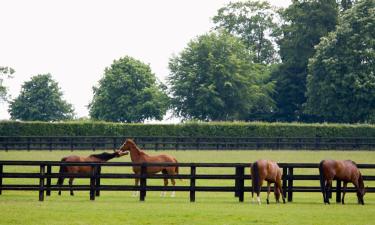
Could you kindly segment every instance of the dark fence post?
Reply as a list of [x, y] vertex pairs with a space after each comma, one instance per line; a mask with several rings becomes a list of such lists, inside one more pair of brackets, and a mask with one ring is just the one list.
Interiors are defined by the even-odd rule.
[[51, 165], [47, 165], [47, 174], [46, 189], [46, 196], [50, 196], [51, 194], [51, 172], [52, 170]]
[[44, 187], [45, 171], [45, 165], [40, 165], [40, 171], [39, 188], [39, 201], [44, 201]]
[[91, 166], [92, 168], [90, 180], [90, 200], [95, 200], [95, 190], [96, 190], [95, 186], [96, 176], [97, 166]]
[[147, 174], [147, 167], [145, 163], [142, 163], [141, 167], [141, 171], [140, 186], [140, 201], [144, 201], [146, 196], [146, 190], [147, 182], [146, 178]]
[[192, 164], [191, 169], [190, 176], [191, 174], [190, 183], [190, 202], [195, 202], [195, 192], [196, 180], [195, 175], [196, 177], [196, 167], [197, 166], [193, 165]]
[[341, 202], [341, 180], [337, 180], [336, 191], [336, 202], [339, 203]]
[[287, 167], [283, 167], [282, 181], [283, 195], [285, 198], [287, 195], [287, 189], [288, 173], [288, 169]]
[[3, 173], [3, 165], [0, 165], [0, 196], [2, 193], [2, 183], [3, 177], [2, 179]]
[[288, 175], [289, 175], [288, 178], [288, 202], [292, 202], [293, 198], [293, 167], [289, 167], [288, 170], [289, 170]]
[[95, 195], [98, 196], [100, 196], [100, 188], [101, 180], [100, 182], [101, 170], [101, 166], [99, 166], [101, 165], [97, 166], [96, 177], [96, 191]]
[[236, 172], [238, 169], [238, 173], [236, 175], [236, 179], [238, 183], [237, 188], [237, 194], [239, 198], [239, 201], [242, 202], [244, 201], [244, 166], [239, 166], [237, 167], [236, 168]]
[[239, 174], [238, 176], [239, 172], [239, 167], [235, 167], [235, 177], [236, 175], [235, 182], [235, 192], [234, 196], [237, 197], [239, 197], [239, 186], [238, 188], [239, 184], [239, 180], [238, 178]]

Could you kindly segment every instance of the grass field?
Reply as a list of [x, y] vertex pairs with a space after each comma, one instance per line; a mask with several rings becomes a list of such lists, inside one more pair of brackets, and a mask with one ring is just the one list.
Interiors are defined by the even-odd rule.
[[[293, 202], [285, 204], [274, 204], [273, 198], [270, 205], [263, 204], [259, 206], [251, 203], [250, 193], [245, 193], [245, 202], [239, 203], [232, 193], [196, 193], [196, 203], [189, 203], [189, 193], [179, 192], [175, 198], [161, 198], [159, 192], [147, 192], [146, 202], [139, 202], [138, 198], [131, 197], [131, 192], [102, 192], [100, 197], [90, 202], [88, 192], [77, 192], [74, 197], [69, 196], [68, 192], [63, 192], [63, 196], [59, 196], [54, 192], [42, 202], [38, 202], [38, 192], [26, 192], [4, 191], [0, 198], [0, 224], [70, 225], [137, 224], [239, 224], [375, 224], [375, 193], [368, 193], [365, 197], [366, 206], [356, 205], [356, 198], [354, 192], [346, 195], [346, 205], [337, 204], [323, 205], [320, 193], [294, 193]], [[375, 163], [375, 152], [365, 151], [358, 152], [354, 151], [166, 151], [165, 153], [172, 154], [181, 162], [234, 162], [249, 163], [261, 158], [273, 159], [278, 162], [318, 162], [322, 159], [328, 158], [337, 159], [351, 159], [359, 163]], [[27, 152], [17, 151], [13, 152], [0, 152], [0, 160], [46, 160], [57, 161], [63, 156], [73, 153], [64, 151], [56, 151], [52, 152], [36, 151]], [[198, 173], [227, 173], [228, 169], [209, 168], [199, 170]], [[4, 171], [38, 171], [38, 168], [24, 167], [8, 167]], [[198, 182], [197, 185], [225, 185], [233, 181], [209, 181]], [[112, 172], [129, 172], [131, 168], [107, 168], [106, 170]], [[108, 180], [107, 183], [130, 184], [134, 182], [130, 180]], [[294, 174], [303, 173], [313, 174], [318, 172], [313, 169], [299, 169]], [[128, 162], [130, 158], [126, 156], [112, 161]], [[361, 172], [366, 175], [375, 175], [375, 171], [365, 170]], [[74, 152], [74, 154], [83, 155], [93, 154], [92, 150], [87, 152]], [[4, 179], [4, 183], [17, 183], [12, 179]], [[188, 185], [189, 181], [177, 181], [179, 185]], [[26, 183], [38, 183], [33, 180], [22, 180]], [[375, 186], [374, 182], [366, 182], [365, 185]], [[265, 193], [261, 193], [262, 201], [265, 202]], [[78, 180], [77, 183], [89, 183], [85, 180]], [[188, 173], [188, 169], [181, 169], [181, 173]], [[162, 152], [149, 151], [150, 154], [157, 154]], [[161, 184], [160, 180], [152, 180], [156, 184]], [[303, 182], [295, 184], [299, 186]]]

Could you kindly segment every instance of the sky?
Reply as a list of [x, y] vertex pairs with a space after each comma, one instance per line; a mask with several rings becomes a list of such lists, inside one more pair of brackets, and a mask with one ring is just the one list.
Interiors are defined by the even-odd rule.
[[[84, 0], [0, 0], [0, 66], [9, 66], [15, 69], [14, 78], [4, 81], [12, 98], [18, 97], [22, 84], [36, 75], [50, 73], [63, 92], [63, 99], [73, 105], [77, 117], [88, 117], [88, 111], [87, 106], [92, 99], [93, 95], [92, 89], [102, 77], [104, 69], [112, 64], [113, 60], [126, 56], [130, 56], [150, 65], [152, 71], [158, 79], [164, 82], [169, 73], [168, 68], [169, 59], [174, 55], [178, 55], [186, 46], [188, 42], [200, 35], [207, 33], [213, 27], [212, 18], [216, 14], [218, 9], [228, 4], [231, 0]], [[8, 105], [4, 103], [0, 105], [0, 119], [9, 119]], [[290, 0], [270, 0], [270, 4], [281, 7], [286, 7], [290, 4]]]

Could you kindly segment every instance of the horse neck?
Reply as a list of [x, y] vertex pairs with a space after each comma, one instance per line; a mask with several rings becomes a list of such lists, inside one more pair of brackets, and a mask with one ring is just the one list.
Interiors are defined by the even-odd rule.
[[143, 155], [148, 155], [145, 153], [136, 146], [132, 146], [130, 150], [130, 155], [132, 162], [135, 162], [140, 161]]

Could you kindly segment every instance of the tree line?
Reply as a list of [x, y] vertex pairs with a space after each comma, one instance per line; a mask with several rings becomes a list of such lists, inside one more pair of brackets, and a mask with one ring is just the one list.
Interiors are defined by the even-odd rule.
[[[169, 75], [165, 84], [159, 81], [148, 65], [130, 56], [126, 56], [115, 60], [105, 71], [97, 86], [93, 87], [93, 98], [88, 107], [91, 119], [120, 122], [142, 122], [148, 119], [161, 120], [168, 110], [172, 110], [175, 115], [185, 120], [220, 121], [244, 120], [319, 122], [336, 122], [340, 123], [375, 122], [375, 0], [293, 0], [291, 5], [284, 9], [277, 8], [264, 1], [249, 0], [244, 2], [236, 2], [230, 3], [219, 9], [212, 19], [214, 26], [211, 31], [192, 39], [180, 53], [169, 59]], [[33, 77], [22, 85], [22, 90], [18, 97], [9, 101], [9, 112], [12, 119], [50, 121], [73, 119], [74, 113], [73, 106], [62, 99], [62, 93], [50, 74], [41, 74]], [[10, 75], [15, 71], [7, 67], [0, 67], [0, 79]], [[6, 100], [6, 88], [0, 83], [0, 99]]]

